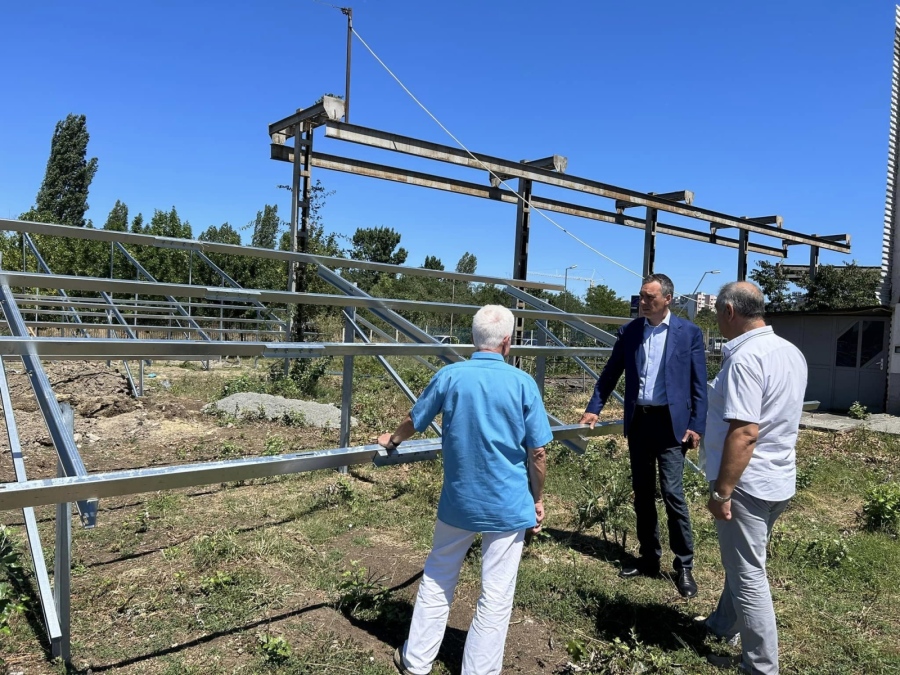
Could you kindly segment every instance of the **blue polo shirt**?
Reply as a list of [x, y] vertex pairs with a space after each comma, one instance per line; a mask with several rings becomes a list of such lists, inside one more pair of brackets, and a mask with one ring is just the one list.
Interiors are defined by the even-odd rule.
[[534, 501], [531, 495], [527, 470], [527, 448], [540, 448], [553, 439], [539, 390], [531, 376], [506, 363], [500, 354], [489, 352], [475, 352], [470, 360], [445, 366], [433, 378], [410, 412], [416, 431], [423, 432], [438, 413], [442, 413], [444, 479], [437, 515], [441, 521], [458, 528], [478, 532], [506, 532], [528, 528], [536, 524]]

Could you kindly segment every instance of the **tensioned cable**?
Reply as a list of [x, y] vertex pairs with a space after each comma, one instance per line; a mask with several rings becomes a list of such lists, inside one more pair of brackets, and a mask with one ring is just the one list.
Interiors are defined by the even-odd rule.
[[369, 52], [397, 83], [432, 120], [464, 151], [494, 177], [502, 185], [512, 192], [532, 210], [540, 215], [558, 229], [591, 251], [615, 265], [641, 279], [642, 275], [601, 252], [562, 226], [541, 210], [537, 208], [527, 199], [521, 195], [479, 159], [420, 101], [393, 72], [365, 41], [354, 28], [352, 32]]

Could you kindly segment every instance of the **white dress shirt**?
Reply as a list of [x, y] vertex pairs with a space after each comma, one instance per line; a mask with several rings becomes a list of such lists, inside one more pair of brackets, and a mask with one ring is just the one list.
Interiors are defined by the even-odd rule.
[[795, 447], [807, 381], [807, 364], [801, 352], [792, 344], [774, 334], [772, 327], [766, 326], [745, 333], [730, 341], [723, 347], [723, 363], [721, 371], [708, 386], [708, 402], [707, 433], [704, 446], [706, 478], [712, 482], [718, 478], [726, 437], [731, 420], [758, 424], [758, 438], [750, 460], [737, 485], [752, 496], [769, 501], [781, 501], [794, 496], [796, 474]]
[[661, 406], [667, 404], [667, 400], [664, 376], [660, 377], [660, 372], [663, 362], [671, 313], [667, 310], [666, 315], [657, 326], [652, 326], [645, 317], [643, 337], [639, 355], [639, 389], [637, 401], [638, 405], [646, 405]]

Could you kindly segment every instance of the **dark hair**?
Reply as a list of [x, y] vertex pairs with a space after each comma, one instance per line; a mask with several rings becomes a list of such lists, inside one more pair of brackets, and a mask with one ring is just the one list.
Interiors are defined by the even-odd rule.
[[645, 285], [649, 283], [656, 282], [660, 284], [661, 290], [663, 297], [670, 295], [674, 296], [674, 285], [671, 279], [666, 274], [651, 274], [642, 279], [642, 285]]
[[765, 302], [763, 293], [758, 287], [748, 282], [739, 282], [735, 281], [725, 284], [720, 290], [716, 300], [716, 310], [721, 311], [727, 304], [731, 304], [736, 314], [747, 319], [763, 319], [765, 314]]

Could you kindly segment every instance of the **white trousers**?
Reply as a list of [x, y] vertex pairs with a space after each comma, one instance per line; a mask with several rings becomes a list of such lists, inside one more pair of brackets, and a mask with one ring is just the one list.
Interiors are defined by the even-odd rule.
[[[507, 532], [482, 532], [482, 589], [465, 644], [461, 675], [496, 675], [502, 671], [504, 648], [513, 602], [518, 569], [523, 547], [525, 530]], [[456, 528], [437, 519], [432, 550], [427, 558], [414, 609], [409, 636], [402, 650], [404, 664], [410, 673], [421, 675], [429, 673], [436, 658], [444, 635], [451, 603], [464, 558], [477, 533]]]

